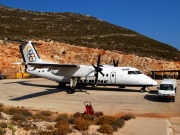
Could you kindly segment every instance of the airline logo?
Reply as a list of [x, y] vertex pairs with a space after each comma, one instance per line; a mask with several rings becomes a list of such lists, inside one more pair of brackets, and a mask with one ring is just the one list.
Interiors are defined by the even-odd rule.
[[34, 51], [31, 46], [28, 46], [27, 49], [27, 57], [30, 63], [31, 62], [35, 62], [37, 58]]

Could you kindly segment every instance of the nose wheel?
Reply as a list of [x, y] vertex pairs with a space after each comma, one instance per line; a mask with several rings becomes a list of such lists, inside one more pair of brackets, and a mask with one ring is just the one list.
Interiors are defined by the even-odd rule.
[[143, 86], [140, 90], [141, 93], [143, 93], [147, 90], [144, 89], [147, 87]]

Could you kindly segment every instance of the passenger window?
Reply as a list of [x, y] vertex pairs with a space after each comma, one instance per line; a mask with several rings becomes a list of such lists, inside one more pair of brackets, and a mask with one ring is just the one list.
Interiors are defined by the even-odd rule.
[[106, 77], [108, 77], [108, 74], [106, 74]]

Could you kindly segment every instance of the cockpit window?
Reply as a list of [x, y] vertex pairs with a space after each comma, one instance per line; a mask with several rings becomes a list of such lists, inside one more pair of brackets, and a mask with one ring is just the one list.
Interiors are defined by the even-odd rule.
[[172, 84], [161, 84], [160, 86], [160, 90], [173, 90], [173, 88]]
[[135, 71], [137, 75], [138, 74], [143, 74], [139, 71]]
[[139, 71], [128, 71], [128, 74], [143, 74]]

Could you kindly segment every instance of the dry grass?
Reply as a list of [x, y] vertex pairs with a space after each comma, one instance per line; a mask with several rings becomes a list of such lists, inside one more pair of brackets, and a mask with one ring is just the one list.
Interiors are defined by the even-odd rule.
[[40, 113], [45, 116], [51, 116], [52, 112], [48, 110], [44, 110], [46, 111], [41, 111]]
[[61, 121], [57, 122], [55, 126], [56, 128], [54, 132], [58, 134], [59, 135], [66, 135], [66, 134], [71, 132], [70, 125], [67, 121]]
[[[17, 126], [22, 128], [27, 131], [31, 131], [32, 135], [65, 135], [69, 133], [74, 129], [81, 131], [84, 133], [88, 130], [89, 126], [92, 125], [96, 124], [97, 125], [101, 125], [99, 129], [96, 131], [107, 134], [112, 134], [113, 132], [118, 130], [118, 128], [122, 128], [126, 120], [130, 120], [132, 118], [136, 118], [132, 115], [124, 115], [118, 118], [116, 117], [105, 115], [104, 116], [102, 112], [96, 112], [92, 115], [88, 115], [77, 112], [75, 114], [69, 115], [65, 113], [64, 114], [60, 114], [54, 113], [48, 110], [43, 111], [39, 111], [33, 114], [33, 113], [28, 110], [24, 108], [14, 107], [8, 108], [10, 107], [6, 107], [2, 104], [0, 104], [0, 112], [4, 112], [5, 114], [9, 114], [11, 117], [11, 124], [5, 122], [1, 122], [0, 125], [0, 134], [4, 134], [5, 128], [11, 128], [11, 130], [14, 130], [13, 125], [17, 125]], [[45, 131], [42, 131], [44, 130], [39, 131], [38, 126], [31, 121], [38, 122], [44, 121], [49, 122], [57, 122], [54, 124], [50, 124], [46, 126]], [[11, 125], [10, 127], [8, 126]]]
[[98, 130], [98, 132], [104, 133], [107, 134], [113, 134], [113, 128], [108, 124], [103, 124], [103, 126], [102, 124]]
[[90, 122], [80, 117], [76, 119], [74, 123], [74, 128], [80, 131], [84, 131], [87, 130], [90, 125]]
[[116, 119], [116, 117], [104, 115], [104, 116], [99, 117], [96, 122], [97, 125], [110, 124], [111, 125]]

